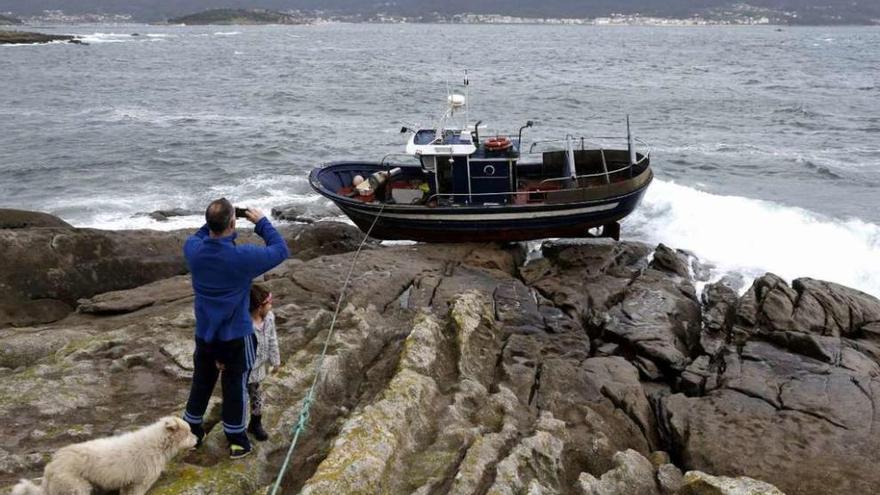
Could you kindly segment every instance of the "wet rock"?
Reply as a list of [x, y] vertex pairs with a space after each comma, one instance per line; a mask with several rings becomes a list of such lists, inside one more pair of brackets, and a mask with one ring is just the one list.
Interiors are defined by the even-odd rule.
[[320, 201], [318, 202], [303, 204], [297, 204], [275, 207], [271, 208], [271, 214], [273, 218], [286, 221], [310, 224], [315, 222], [322, 218], [339, 216], [341, 213], [335, 205], [331, 202]]
[[648, 270], [638, 277], [627, 287], [621, 303], [610, 311], [613, 321], [604, 328], [606, 338], [612, 338], [655, 362], [664, 370], [680, 370], [684, 369], [698, 345], [701, 331], [701, 309], [698, 303], [682, 290], [679, 284], [660, 272], [653, 270]]
[[542, 252], [552, 265], [554, 276], [545, 277], [535, 281], [534, 286], [539, 292], [556, 306], [569, 314], [588, 320], [597, 313], [606, 311], [612, 306], [618, 303], [631, 280], [647, 265], [647, 258], [651, 250], [647, 245], [636, 243], [617, 243], [604, 239], [577, 242], [565, 241], [545, 242], [542, 246]]
[[55, 216], [46, 213], [22, 210], [6, 209], [0, 208], [0, 229], [50, 228], [73, 228], [70, 224]]
[[[324, 221], [313, 224], [309, 228], [300, 230], [288, 243], [292, 257], [304, 260], [312, 259], [316, 257], [356, 251], [358, 247], [364, 239], [364, 234], [356, 227], [341, 222]], [[377, 241], [369, 238], [366, 243], [366, 249], [377, 246]]]
[[157, 221], [164, 222], [170, 218], [182, 216], [186, 216], [201, 215], [201, 212], [179, 208], [172, 208], [174, 209], [160, 210], [156, 210], [146, 215]]
[[682, 488], [678, 491], [678, 495], [784, 495], [784, 493], [772, 485], [764, 482], [745, 477], [734, 478], [713, 476], [697, 471], [690, 471], [684, 475]]
[[675, 274], [684, 278], [691, 278], [688, 257], [682, 253], [672, 249], [662, 243], [658, 245], [653, 254], [653, 258], [650, 265], [653, 268]]
[[731, 327], [736, 311], [736, 307], [739, 297], [735, 290], [722, 282], [715, 283], [706, 285], [701, 296], [702, 302], [705, 308], [703, 315], [704, 324], [706, 329], [714, 333], [725, 331]]

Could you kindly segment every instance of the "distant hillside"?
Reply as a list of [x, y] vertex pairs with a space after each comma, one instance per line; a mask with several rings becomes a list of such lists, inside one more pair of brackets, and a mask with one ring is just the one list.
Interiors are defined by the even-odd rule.
[[21, 20], [15, 18], [2, 15], [0, 15], [0, 25], [18, 25], [23, 24]]
[[174, 24], [199, 25], [247, 25], [270, 24], [302, 24], [300, 18], [286, 14], [267, 10], [243, 9], [213, 9], [197, 13], [169, 19], [167, 23]]
[[785, 24], [880, 24], [880, 1], [876, 0], [540, 0], [283, 0], [0, 0], [0, 12], [9, 11], [21, 16], [37, 15], [47, 9], [63, 10], [66, 14], [132, 14], [136, 20], [160, 21], [191, 13], [215, 9], [266, 9], [279, 12], [295, 10], [333, 15], [352, 16], [354, 20], [369, 20], [380, 14], [413, 18], [428, 21], [440, 17], [466, 13], [552, 18], [587, 18], [608, 16], [614, 13], [679, 18], [701, 15], [722, 15], [726, 11], [753, 11], [765, 15], [774, 22]]

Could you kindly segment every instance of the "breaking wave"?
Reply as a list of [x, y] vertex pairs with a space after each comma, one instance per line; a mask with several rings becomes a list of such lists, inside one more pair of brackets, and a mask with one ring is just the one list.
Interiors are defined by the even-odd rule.
[[670, 246], [691, 251], [703, 261], [713, 264], [715, 279], [728, 273], [739, 273], [750, 279], [769, 271], [789, 280], [800, 277], [810, 277], [840, 283], [880, 297], [880, 226], [857, 219], [837, 220], [807, 210], [744, 197], [715, 195], [666, 181], [655, 180], [637, 211], [624, 222], [623, 232], [626, 236], [654, 244], [662, 242]]

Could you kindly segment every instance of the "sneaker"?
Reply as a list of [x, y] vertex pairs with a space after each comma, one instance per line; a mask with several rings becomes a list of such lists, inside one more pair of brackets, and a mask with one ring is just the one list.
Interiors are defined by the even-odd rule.
[[243, 446], [235, 444], [231, 444], [229, 448], [230, 450], [230, 459], [239, 459], [247, 456], [252, 452], [252, 448], [249, 446]]

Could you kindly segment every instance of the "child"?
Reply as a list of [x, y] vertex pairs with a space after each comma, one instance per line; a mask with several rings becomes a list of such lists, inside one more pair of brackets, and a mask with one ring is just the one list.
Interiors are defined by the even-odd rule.
[[250, 400], [251, 416], [248, 431], [259, 441], [264, 441], [268, 439], [268, 435], [263, 428], [261, 423], [263, 402], [259, 384], [266, 378], [268, 372], [272, 371], [280, 365], [280, 356], [276, 331], [274, 314], [272, 312], [272, 294], [263, 286], [255, 284], [251, 287], [250, 298], [250, 311], [257, 343], [256, 350], [256, 356], [248, 382], [247, 388]]

